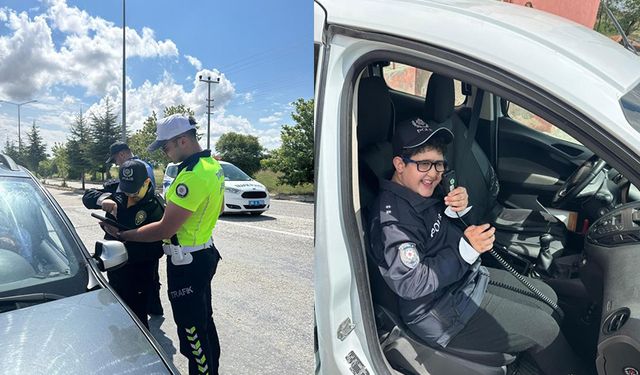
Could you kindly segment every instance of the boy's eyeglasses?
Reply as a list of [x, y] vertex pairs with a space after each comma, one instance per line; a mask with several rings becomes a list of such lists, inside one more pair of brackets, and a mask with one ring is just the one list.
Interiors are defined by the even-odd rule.
[[437, 172], [444, 172], [447, 167], [447, 162], [443, 160], [434, 160], [436, 161], [428, 160], [414, 160], [407, 157], [402, 158], [406, 164], [411, 163], [415, 163], [419, 172], [428, 172], [434, 167]]

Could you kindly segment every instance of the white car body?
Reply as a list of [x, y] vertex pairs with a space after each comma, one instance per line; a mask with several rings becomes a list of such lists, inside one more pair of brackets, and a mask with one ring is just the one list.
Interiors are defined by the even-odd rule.
[[[372, 305], [365, 257], [360, 235], [364, 232], [358, 195], [358, 166], [355, 116], [358, 74], [366, 62], [391, 56], [401, 56], [430, 64], [469, 78], [469, 82], [486, 85], [545, 110], [563, 114], [564, 119], [570, 113], [581, 120], [558, 125], [622, 173], [636, 186], [640, 186], [640, 128], [632, 126], [621, 107], [620, 99], [640, 85], [640, 58], [600, 34], [565, 19], [532, 9], [496, 1], [468, 0], [447, 1], [429, 0], [386, 1], [372, 0], [315, 0], [314, 5], [314, 39], [317, 55], [315, 107], [316, 206], [315, 223], [315, 316], [317, 328], [316, 374], [383, 374], [394, 373], [381, 353], [373, 321]], [[640, 307], [640, 301], [632, 301], [633, 306]]]
[[[224, 206], [223, 213], [250, 213], [254, 215], [258, 215], [268, 210], [270, 206], [270, 198], [267, 188], [259, 182], [254, 180], [247, 175], [233, 164], [223, 161], [219, 161], [225, 173], [225, 187]], [[178, 163], [169, 163], [166, 168], [163, 180], [163, 196], [177, 174]]]

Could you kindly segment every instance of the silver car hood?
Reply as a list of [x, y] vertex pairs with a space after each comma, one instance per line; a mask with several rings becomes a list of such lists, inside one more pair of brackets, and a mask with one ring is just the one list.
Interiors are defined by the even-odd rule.
[[162, 359], [132, 318], [109, 290], [103, 289], [0, 314], [0, 374], [165, 374], [170, 373]]

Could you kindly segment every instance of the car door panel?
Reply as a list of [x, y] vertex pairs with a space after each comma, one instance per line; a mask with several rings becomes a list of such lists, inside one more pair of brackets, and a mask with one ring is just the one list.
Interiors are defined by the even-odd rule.
[[529, 127], [507, 117], [502, 117], [498, 129], [498, 166], [497, 170], [501, 185], [500, 200], [516, 206], [522, 206], [523, 202], [529, 202], [536, 197], [542, 204], [548, 204], [555, 193], [576, 168], [593, 154], [584, 146], [560, 139], [535, 129]]

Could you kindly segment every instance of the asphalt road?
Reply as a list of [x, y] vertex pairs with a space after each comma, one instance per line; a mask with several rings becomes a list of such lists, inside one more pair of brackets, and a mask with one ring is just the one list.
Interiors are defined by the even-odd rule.
[[[214, 317], [221, 341], [221, 374], [312, 374], [314, 370], [313, 343], [313, 276], [312, 272], [313, 248], [313, 204], [277, 200], [271, 200], [271, 209], [260, 217], [240, 216], [222, 216], [212, 234], [223, 258], [219, 264], [212, 284]], [[150, 320], [151, 332], [184, 375], [188, 373], [187, 361], [178, 351], [178, 340], [166, 292], [166, 266], [164, 257], [160, 262], [161, 296], [165, 314], [163, 318], [155, 317]], [[82, 205], [80, 194], [51, 188], [51, 192], [66, 212], [89, 251], [93, 252], [95, 241], [102, 238], [102, 233], [95, 219], [89, 216], [90, 211]]]

